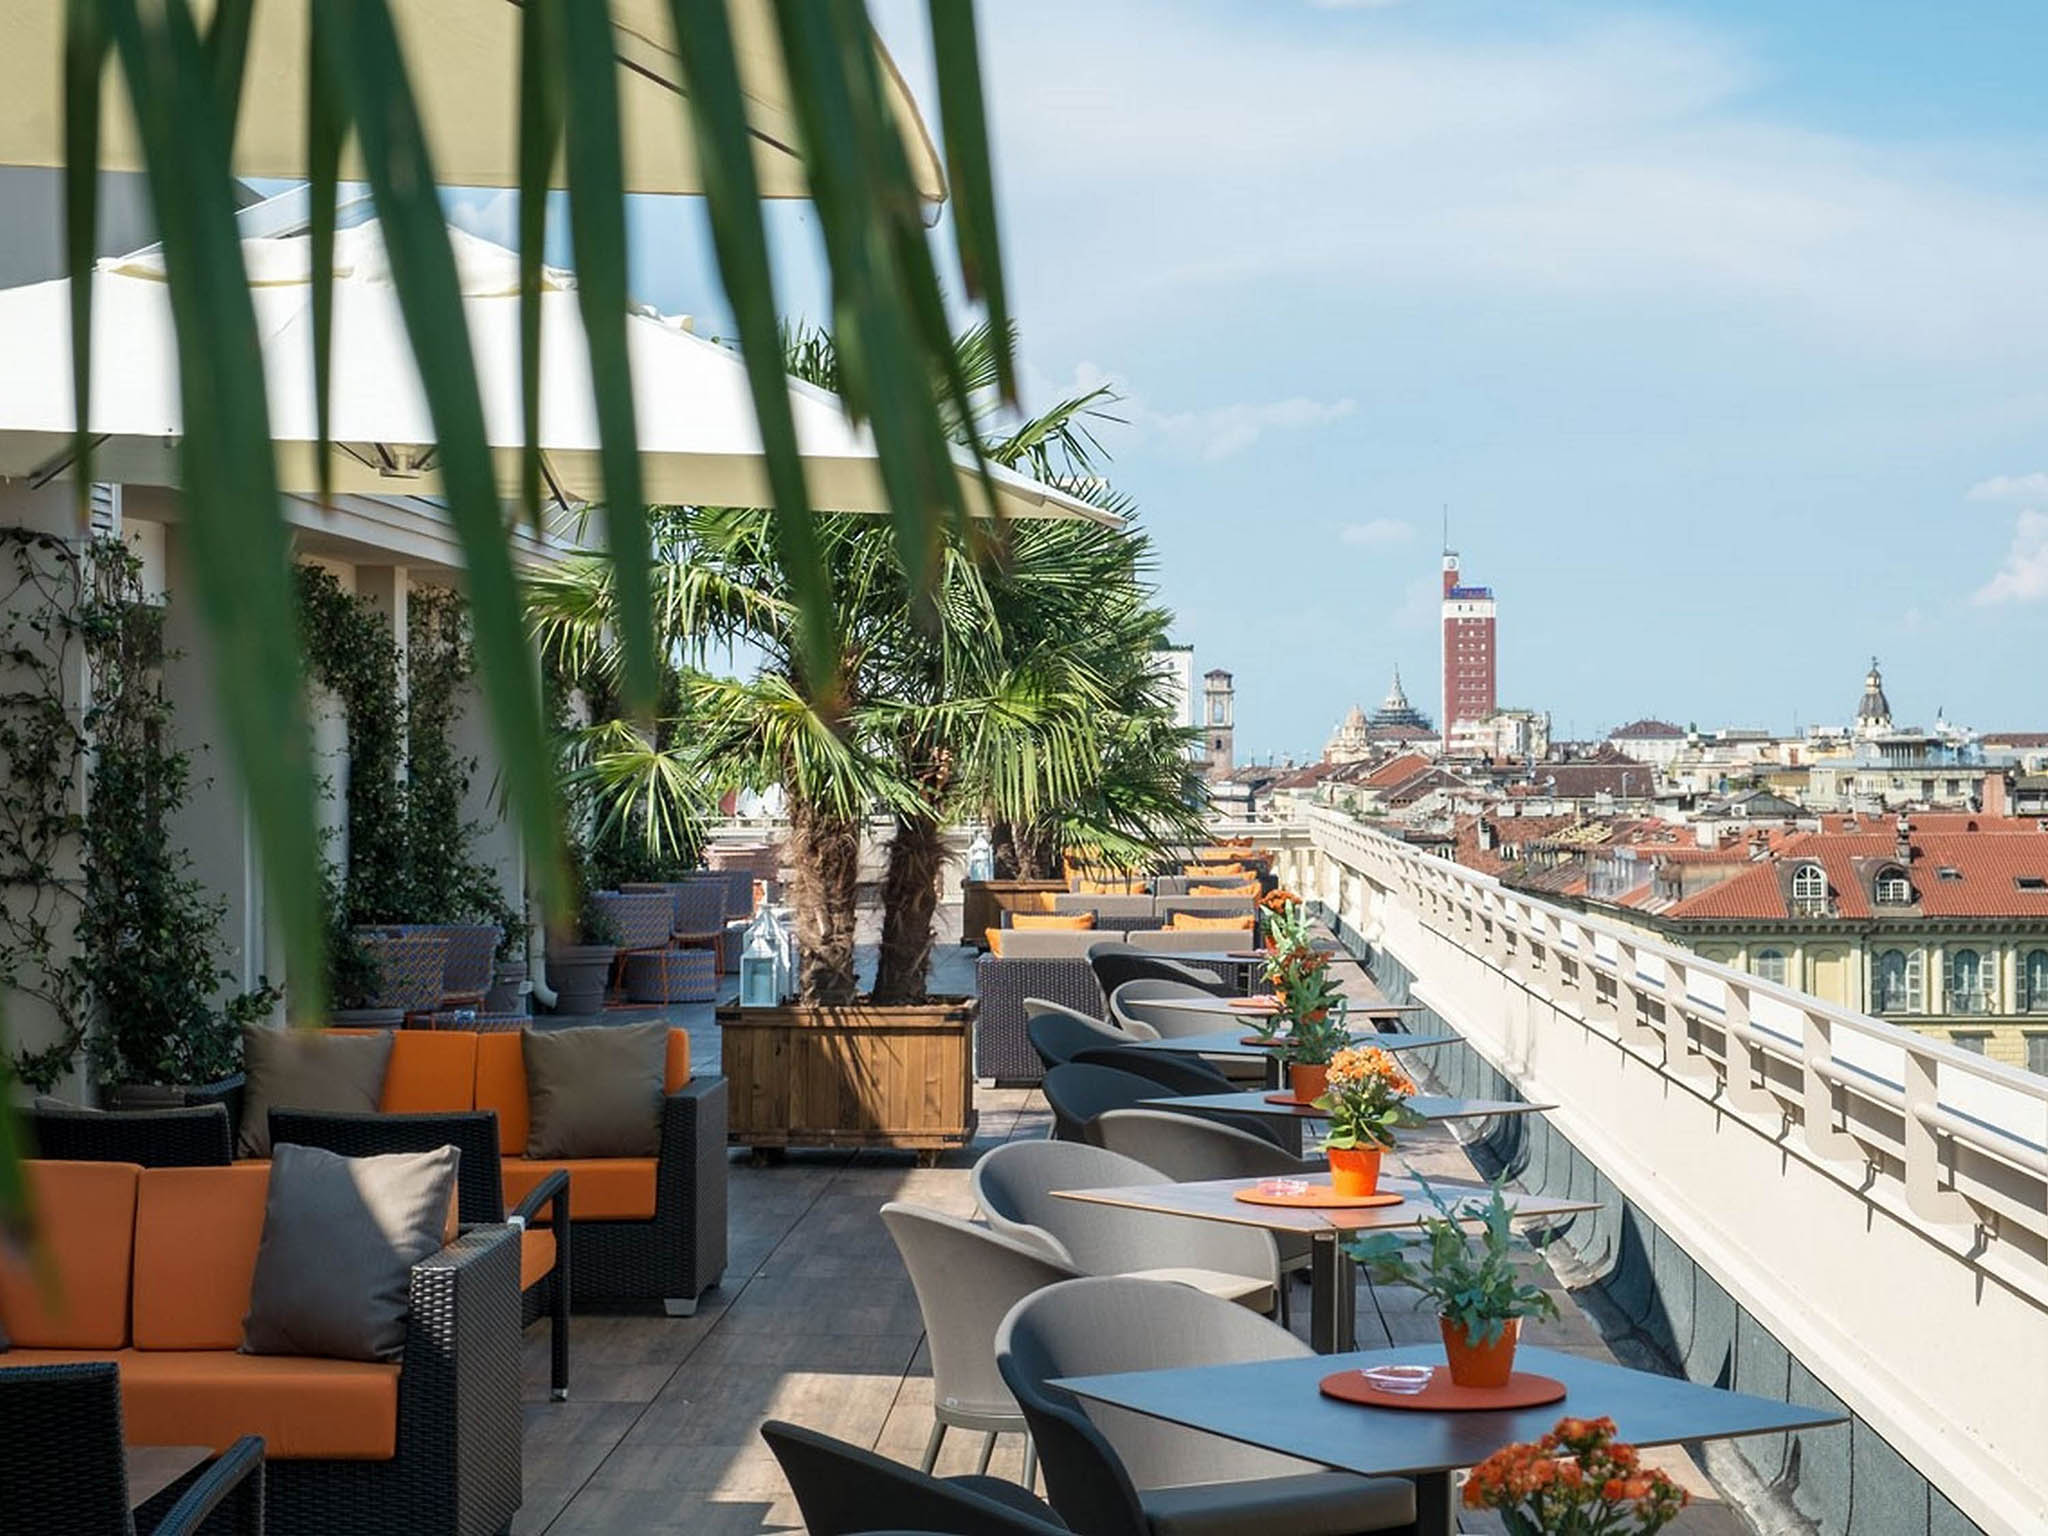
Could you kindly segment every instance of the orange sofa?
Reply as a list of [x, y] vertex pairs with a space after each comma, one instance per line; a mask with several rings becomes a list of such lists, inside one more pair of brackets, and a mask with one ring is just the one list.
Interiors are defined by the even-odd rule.
[[457, 1228], [451, 1208], [447, 1245], [413, 1269], [406, 1351], [398, 1364], [239, 1354], [268, 1190], [268, 1166], [144, 1169], [134, 1164], [32, 1161], [26, 1164], [46, 1269], [0, 1262], [0, 1324], [11, 1342], [0, 1367], [111, 1361], [119, 1367], [126, 1439], [134, 1445], [207, 1445], [221, 1452], [242, 1435], [261, 1435], [266, 1446], [269, 1528], [274, 1534], [391, 1529], [450, 1533], [497, 1530], [510, 1520], [521, 1500], [519, 1250], [512, 1227]]
[[[396, 1030], [380, 1106], [385, 1114], [445, 1114], [487, 1110], [497, 1116], [504, 1204], [514, 1207], [556, 1170], [568, 1174], [574, 1242], [571, 1287], [576, 1302], [662, 1301], [672, 1314], [690, 1315], [702, 1293], [718, 1283], [726, 1262], [726, 1084], [722, 1076], [691, 1076], [687, 1031], [669, 1031], [660, 1152], [654, 1157], [540, 1161], [524, 1156], [529, 1126], [528, 1092], [519, 1033]], [[529, 1277], [547, 1272], [553, 1261], [552, 1238], [543, 1230], [528, 1236], [523, 1266]], [[240, 1104], [230, 1100], [230, 1114], [239, 1125]]]

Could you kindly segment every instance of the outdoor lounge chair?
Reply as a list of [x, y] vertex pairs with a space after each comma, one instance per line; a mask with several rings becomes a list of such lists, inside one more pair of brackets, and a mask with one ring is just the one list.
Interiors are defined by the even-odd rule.
[[1052, 1383], [1056, 1378], [1304, 1356], [1310, 1348], [1286, 1330], [1186, 1287], [1166, 1287], [1127, 1278], [1090, 1278], [1056, 1284], [1019, 1301], [998, 1330], [998, 1367], [1031, 1424], [1052, 1506], [1071, 1527], [1098, 1536], [1140, 1536], [1198, 1530], [1205, 1536], [1318, 1536], [1332, 1532], [1412, 1532], [1416, 1516], [1415, 1485], [1402, 1478], [1362, 1478], [1102, 1405], [1085, 1405]]
[[1157, 1005], [1162, 1000], [1215, 998], [1215, 991], [1192, 982], [1159, 977], [1142, 977], [1120, 983], [1109, 995], [1111, 1017], [1128, 1030], [1133, 1022], [1149, 1026], [1163, 1039], [1210, 1034], [1229, 1026], [1231, 1020], [1213, 1013]]
[[1024, 1002], [1027, 1038], [1046, 1069], [1065, 1064], [1085, 1049], [1106, 1047], [1126, 1047], [1138, 1040], [1153, 1037], [1129, 1032], [1057, 1004], [1028, 997]]
[[464, 1226], [508, 1223], [520, 1227], [522, 1325], [529, 1325], [544, 1313], [550, 1318], [551, 1394], [555, 1401], [567, 1400], [569, 1388], [569, 1310], [573, 1238], [569, 1173], [558, 1168], [537, 1183], [509, 1212], [505, 1207], [497, 1115], [493, 1112], [369, 1114], [271, 1109], [268, 1118], [271, 1144], [296, 1143], [352, 1157], [429, 1151], [448, 1144], [458, 1148], [458, 1216]]
[[1054, 1140], [1100, 1144], [1092, 1128], [1096, 1118], [1108, 1110], [1126, 1108], [1161, 1097], [1165, 1090], [1153, 1079], [1111, 1067], [1068, 1063], [1050, 1069], [1040, 1087], [1054, 1118]]
[[1215, 995], [1228, 995], [1231, 988], [1215, 974], [1163, 955], [1150, 953], [1126, 943], [1097, 945], [1089, 949], [1088, 959], [1105, 997], [1109, 997], [1125, 982], [1142, 978], [1183, 981]]
[[264, 1441], [245, 1435], [194, 1474], [180, 1479], [131, 1517], [118, 1369], [111, 1361], [0, 1369], [0, 1531], [52, 1536], [190, 1536], [203, 1528], [230, 1536], [261, 1536], [264, 1528]]
[[[1044, 1286], [1077, 1276], [1078, 1271], [1048, 1258], [1037, 1247], [983, 1226], [915, 1205], [891, 1202], [880, 1211], [916, 1291], [930, 1350], [933, 1382], [934, 1423], [921, 1464], [926, 1473], [934, 1468], [947, 1429], [958, 1428], [986, 1435], [978, 1470], [985, 1473], [999, 1433], [1027, 1434], [1023, 1416], [995, 1368], [994, 1331], [1016, 1300]], [[1027, 1439], [1023, 1482], [1033, 1482], [1035, 1457]]]
[[771, 1420], [761, 1426], [761, 1435], [780, 1465], [798, 1505], [808, 1536], [840, 1536], [887, 1531], [934, 1533], [938, 1536], [1057, 1536], [1066, 1529], [1051, 1508], [1024, 1489], [991, 1476], [939, 1479], [866, 1450], [789, 1423]]
[[972, 1177], [977, 1202], [993, 1229], [1034, 1245], [1054, 1259], [1090, 1275], [1123, 1275], [1176, 1282], [1262, 1312], [1274, 1307], [1279, 1277], [1277, 1249], [1268, 1231], [1174, 1215], [1060, 1198], [1054, 1191], [1169, 1183], [1166, 1176], [1148, 1165], [1082, 1142], [1018, 1141], [995, 1147], [976, 1164]]
[[29, 1139], [34, 1155], [47, 1160], [133, 1163], [145, 1167], [225, 1166], [233, 1161], [232, 1127], [227, 1106], [217, 1103], [154, 1110], [106, 1111], [38, 1103], [28, 1114]]

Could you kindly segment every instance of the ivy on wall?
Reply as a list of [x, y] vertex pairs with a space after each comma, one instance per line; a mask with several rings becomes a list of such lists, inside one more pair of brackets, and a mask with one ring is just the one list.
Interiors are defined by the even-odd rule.
[[[82, 1046], [100, 1083], [187, 1083], [214, 1080], [235, 1070], [241, 1023], [268, 1013], [278, 995], [267, 986], [218, 1001], [231, 974], [222, 967], [219, 928], [226, 907], [190, 874], [190, 858], [171, 838], [170, 823], [190, 793], [190, 758], [172, 744], [172, 708], [163, 688], [164, 612], [142, 589], [140, 564], [121, 540], [102, 537], [82, 546], [29, 529], [0, 529], [10, 588], [0, 595], [0, 652], [4, 652], [8, 686], [0, 695], [0, 879], [7, 889], [0, 925], [0, 981], [50, 1005], [59, 1025], [58, 1039], [40, 1051], [18, 1053], [11, 1066], [22, 1081], [46, 1091], [71, 1069]], [[85, 768], [84, 809], [77, 809], [80, 767]]]
[[423, 586], [408, 593], [407, 642], [403, 656], [384, 616], [371, 602], [345, 591], [327, 570], [306, 565], [299, 569], [299, 597], [310, 676], [337, 696], [347, 729], [346, 864], [333, 881], [338, 929], [329, 949], [336, 995], [344, 999], [354, 992], [346, 933], [352, 927], [393, 923], [494, 922], [506, 928], [508, 944], [521, 919], [505, 900], [496, 873], [472, 854], [479, 828], [462, 814], [478, 764], [456, 750], [451, 733], [473, 667], [467, 605], [457, 593]]

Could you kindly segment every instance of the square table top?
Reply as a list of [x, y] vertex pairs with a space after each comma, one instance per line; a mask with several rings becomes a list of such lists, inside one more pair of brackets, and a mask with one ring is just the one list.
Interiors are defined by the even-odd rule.
[[[1144, 1005], [1181, 1011], [1244, 1017], [1274, 1011], [1278, 1005], [1272, 1002], [1268, 993], [1250, 997], [1226, 998], [1212, 995], [1145, 998]], [[1389, 1017], [1425, 1011], [1424, 1005], [1415, 1003], [1395, 1003], [1383, 1000], [1346, 999], [1346, 1014], [1373, 1017]], [[1247, 1007], [1247, 1002], [1258, 1002], [1269, 1006]]]
[[[1364, 1232], [1410, 1228], [1439, 1213], [1417, 1180], [1383, 1176], [1380, 1189], [1405, 1196], [1400, 1203], [1374, 1207], [1324, 1208], [1261, 1205], [1235, 1199], [1237, 1190], [1257, 1187], [1264, 1179], [1251, 1177], [1229, 1179], [1054, 1191], [1055, 1197], [1296, 1233]], [[1595, 1210], [1597, 1203], [1525, 1194], [1509, 1190], [1503, 1192], [1513, 1216], [1521, 1219]], [[1447, 1201], [1484, 1200], [1490, 1195], [1487, 1186], [1431, 1180], [1431, 1184]]]
[[[1328, 1112], [1295, 1101], [1274, 1102], [1263, 1089], [1211, 1094], [1161, 1097], [1140, 1101], [1140, 1106], [1185, 1111], [1213, 1111], [1257, 1115], [1287, 1119], [1329, 1119]], [[1543, 1112], [1556, 1106], [1552, 1104], [1432, 1095], [1411, 1095], [1407, 1106], [1427, 1123]]]
[[1316, 1384], [1336, 1371], [1388, 1364], [1441, 1364], [1441, 1344], [1421, 1344], [1386, 1350], [1066, 1378], [1054, 1382], [1078, 1396], [1331, 1467], [1370, 1476], [1439, 1473], [1473, 1465], [1508, 1444], [1533, 1440], [1550, 1430], [1561, 1416], [1612, 1417], [1619, 1440], [1640, 1446], [1686, 1443], [1846, 1423], [1846, 1415], [1718, 1389], [1585, 1357], [1527, 1346], [1517, 1351], [1516, 1368], [1560, 1379], [1568, 1390], [1562, 1401], [1490, 1413], [1382, 1409], [1325, 1398]]
[[[1242, 1010], [1230, 1010], [1246, 1021], [1242, 1026], [1196, 1034], [1130, 1042], [1130, 1048], [1187, 1052], [1199, 1054], [1250, 1057], [1262, 1056], [1278, 1048], [1277, 1044], [1245, 1043], [1250, 1020], [1258, 1015]], [[1369, 1044], [1390, 1052], [1461, 1043], [1463, 1037], [1447, 1033], [1428, 1035], [1388, 1032], [1365, 1031], [1352, 1036], [1354, 1043]]]

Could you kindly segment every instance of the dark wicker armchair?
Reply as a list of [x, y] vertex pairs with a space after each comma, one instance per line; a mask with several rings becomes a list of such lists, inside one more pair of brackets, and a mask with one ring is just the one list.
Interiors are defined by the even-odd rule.
[[[551, 1393], [556, 1401], [567, 1400], [569, 1385], [569, 1312], [573, 1235], [568, 1174], [559, 1170], [549, 1175], [509, 1212], [505, 1209], [497, 1117], [494, 1111], [401, 1114], [328, 1112], [273, 1109], [268, 1112], [271, 1142], [313, 1146], [348, 1157], [428, 1151], [450, 1144], [458, 1149], [459, 1219], [464, 1226], [510, 1223], [521, 1229], [522, 1322], [529, 1325], [545, 1312], [550, 1319]], [[536, 1274], [524, 1256], [543, 1212], [552, 1238], [552, 1264]]]
[[133, 1163], [145, 1167], [188, 1167], [225, 1166], [233, 1162], [232, 1127], [227, 1107], [219, 1102], [193, 1106], [141, 1111], [105, 1111], [40, 1104], [29, 1111], [28, 1126], [33, 1155], [50, 1160]]
[[62, 1536], [185, 1536], [204, 1530], [224, 1536], [263, 1536], [265, 1471], [263, 1440], [248, 1435], [155, 1497], [131, 1518], [118, 1369], [112, 1362], [0, 1368], [0, 1531]]

